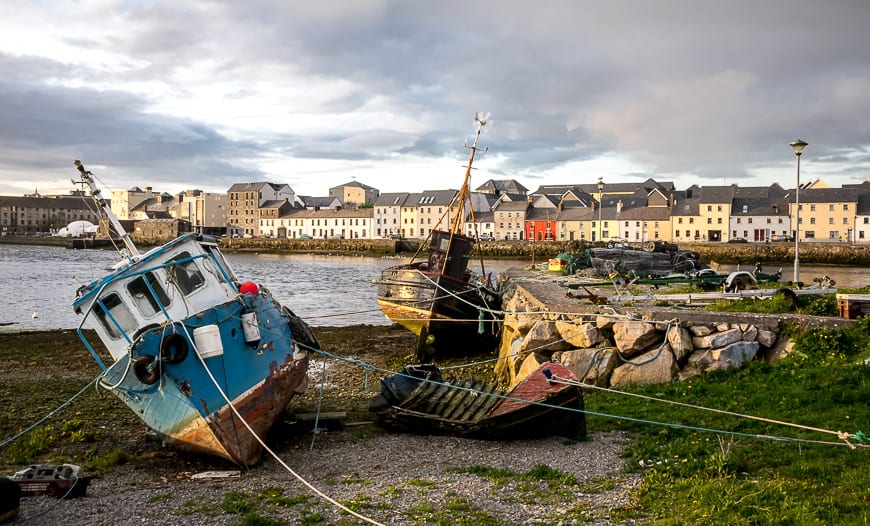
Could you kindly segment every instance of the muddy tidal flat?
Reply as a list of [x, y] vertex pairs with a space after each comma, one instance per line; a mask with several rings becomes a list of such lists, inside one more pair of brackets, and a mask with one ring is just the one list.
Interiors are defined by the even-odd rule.
[[[367, 410], [369, 399], [376, 394], [384, 370], [397, 370], [412, 357], [413, 335], [396, 326], [315, 327], [322, 348], [332, 355], [351, 358], [371, 365], [368, 371], [357, 364], [314, 354], [309, 370], [310, 384], [306, 394], [293, 400], [266, 440], [283, 462], [318, 490], [307, 487], [277, 461], [268, 457], [252, 468], [242, 469], [224, 460], [181, 452], [163, 446], [128, 408], [107, 391], [91, 386], [38, 427], [0, 448], [0, 475], [7, 476], [32, 464], [69, 462], [82, 465], [93, 478], [84, 497], [70, 500], [41, 497], [24, 497], [16, 523], [80, 525], [125, 524], [365, 524], [363, 520], [343, 512], [317, 494], [317, 490], [380, 524], [622, 524], [611, 520], [611, 511], [631, 509], [630, 493], [639, 483], [638, 475], [625, 472], [621, 455], [627, 439], [618, 433], [597, 433], [591, 428], [588, 440], [578, 442], [559, 437], [505, 442], [388, 433], [376, 425]], [[85, 388], [101, 371], [74, 331], [0, 332], [0, 402], [3, 408], [0, 430], [0, 444], [42, 418]], [[347, 413], [341, 429], [313, 432], [297, 420], [296, 415], [318, 411]], [[462, 374], [487, 376], [485, 365]], [[219, 477], [196, 478], [196, 474], [219, 472]]]

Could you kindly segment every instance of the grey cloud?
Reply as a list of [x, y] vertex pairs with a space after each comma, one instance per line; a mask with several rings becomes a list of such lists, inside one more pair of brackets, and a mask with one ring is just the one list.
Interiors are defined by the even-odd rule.
[[[563, 163], [593, 159], [607, 153], [621, 155], [651, 170], [647, 176], [721, 185], [723, 178], [748, 180], [752, 168], [783, 164], [783, 185], [792, 175], [788, 142], [801, 136], [811, 144], [805, 158], [848, 177], [867, 177], [870, 159], [860, 153], [870, 142], [870, 54], [865, 35], [870, 13], [863, 2], [737, 1], [722, 5], [664, 0], [639, 8], [635, 1], [529, 3], [524, 1], [438, 2], [255, 2], [194, 4], [182, 10], [168, 4], [133, 4], [123, 13], [100, 13], [118, 26], [102, 38], [71, 37], [67, 42], [85, 48], [108, 49], [148, 65], [108, 74], [119, 79], [165, 81], [178, 90], [195, 94], [198, 87], [181, 81], [188, 67], [204, 69], [216, 80], [239, 79], [280, 85], [299, 73], [311, 79], [344, 80], [355, 89], [306, 108], [287, 108], [288, 112], [351, 114], [377, 102], [382, 113], [419, 116], [422, 129], [411, 132], [392, 129], [388, 120], [368, 130], [336, 130], [328, 135], [260, 136], [255, 144], [227, 140], [207, 124], [148, 113], [149, 99], [127, 93], [53, 88], [41, 80], [95, 74], [41, 59], [0, 57], [1, 91], [23, 107], [19, 112], [5, 108], [0, 130], [3, 147], [20, 151], [88, 149], [118, 164], [158, 162], [172, 172], [181, 164], [204, 178], [241, 173], [256, 178], [253, 162], [265, 153], [360, 162], [375, 161], [398, 155], [463, 158], [460, 134], [468, 134], [473, 110], [492, 110], [495, 120], [482, 141], [505, 159], [495, 168], [503, 177], [534, 177]], [[225, 96], [256, 105], [256, 90], [241, 88]]]

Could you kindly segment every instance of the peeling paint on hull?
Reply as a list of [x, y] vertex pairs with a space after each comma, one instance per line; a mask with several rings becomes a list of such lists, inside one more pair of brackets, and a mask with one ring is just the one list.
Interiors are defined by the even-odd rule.
[[[260, 460], [262, 446], [238, 418], [231, 408], [227, 406], [205, 418], [198, 418], [194, 425], [166, 438], [167, 443], [180, 449], [220, 456], [244, 466], [256, 464]], [[289, 355], [286, 363], [259, 384], [243, 395], [233, 400], [233, 404], [259, 438], [264, 438], [294, 396], [304, 390], [307, 385], [307, 375], [308, 355], [301, 360], [294, 360]]]

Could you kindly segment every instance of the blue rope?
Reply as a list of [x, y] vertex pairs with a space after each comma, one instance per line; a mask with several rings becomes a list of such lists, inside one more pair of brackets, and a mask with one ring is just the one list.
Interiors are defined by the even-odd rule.
[[[803, 439], [799, 438], [732, 431], [681, 424], [665, 422], [608, 414], [589, 410], [566, 407], [493, 393], [488, 393], [452, 384], [414, 377], [390, 370], [377, 367], [359, 360], [346, 358], [318, 349], [300, 343], [300, 345], [312, 351], [331, 358], [393, 375], [407, 377], [441, 386], [512, 401], [516, 401], [551, 409], [565, 410], [583, 414], [633, 422], [642, 424], [663, 426], [675, 429], [680, 429], [718, 434], [786, 442], [823, 444], [821, 445], [850, 446], [846, 443]], [[856, 447], [870, 448], [870, 445], [860, 444]], [[856, 435], [849, 436], [858, 439]]]
[[83, 393], [98, 381], [102, 374], [102, 372], [69, 399], [43, 417], [15, 435], [6, 439], [0, 444], [0, 448], [6, 447], [9, 444], [37, 427], [60, 411]]

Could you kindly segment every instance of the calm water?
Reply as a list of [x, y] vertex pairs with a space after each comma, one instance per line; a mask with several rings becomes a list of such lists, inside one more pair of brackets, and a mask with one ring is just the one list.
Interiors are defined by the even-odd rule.
[[[329, 326], [342, 326], [362, 324], [386, 325], [391, 323], [379, 310], [376, 300], [376, 287], [370, 281], [379, 277], [382, 269], [406, 261], [398, 258], [382, 258], [304, 255], [243, 255], [225, 254], [239, 281], [254, 281], [270, 290], [278, 300], [312, 325]], [[0, 281], [0, 296], [7, 299], [0, 303], [0, 324], [13, 328], [76, 328], [81, 320], [73, 312], [70, 306], [77, 288], [104, 276], [118, 260], [117, 253], [107, 250], [72, 250], [56, 247], [12, 245], [0, 245], [0, 267], [2, 274]], [[523, 263], [499, 261], [487, 265], [487, 270], [495, 272]]]
[[[404, 261], [397, 258], [385, 258], [297, 255], [237, 255], [227, 254], [227, 258], [239, 279], [254, 281], [268, 288], [278, 300], [312, 325], [339, 326], [362, 324], [390, 324], [377, 307], [376, 288], [370, 280], [378, 278], [382, 269]], [[0, 296], [7, 299], [0, 303], [0, 324], [15, 328], [76, 328], [81, 319], [69, 308], [76, 289], [103, 276], [118, 259], [116, 253], [108, 250], [72, 250], [56, 247], [0, 245]], [[856, 287], [870, 284], [870, 273], [866, 268], [808, 265], [801, 265], [802, 281], [811, 283], [813, 277], [827, 275], [836, 280], [838, 286]], [[487, 263], [487, 270], [496, 273], [508, 268], [528, 265], [529, 261], [496, 261]], [[783, 279], [791, 279], [791, 264], [783, 264]], [[764, 270], [774, 272], [779, 265], [767, 265]], [[723, 266], [722, 270], [734, 270], [735, 266]], [[743, 266], [744, 270], [752, 270], [752, 266]]]

